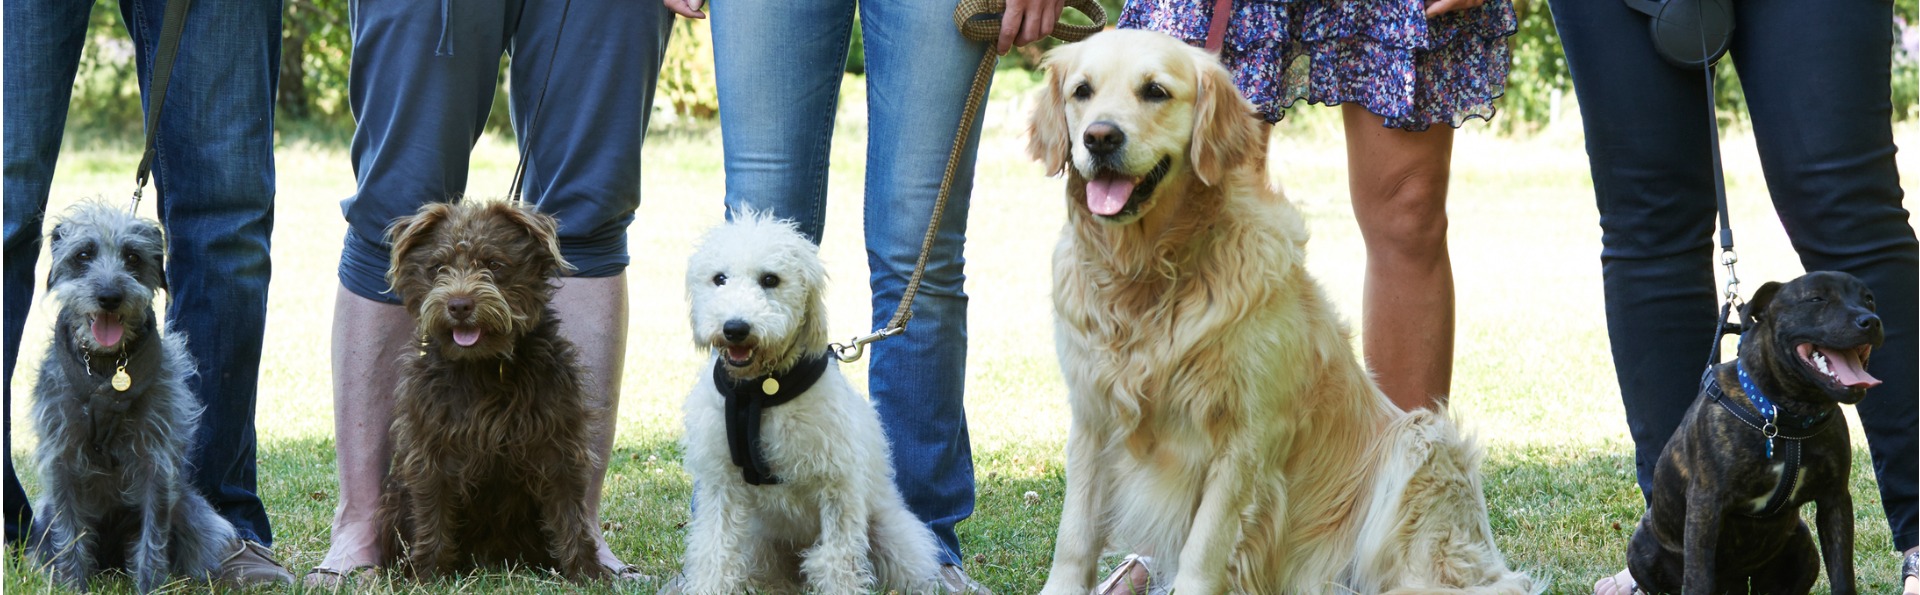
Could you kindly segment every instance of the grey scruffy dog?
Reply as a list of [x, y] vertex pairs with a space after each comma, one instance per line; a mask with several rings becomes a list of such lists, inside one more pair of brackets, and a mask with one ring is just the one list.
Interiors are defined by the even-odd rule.
[[140, 592], [150, 592], [166, 583], [170, 574], [208, 581], [237, 543], [234, 529], [189, 483], [188, 450], [203, 408], [186, 387], [194, 367], [180, 334], [165, 331], [153, 312], [156, 291], [165, 288], [163, 235], [158, 224], [95, 200], [72, 207], [50, 233], [53, 263], [47, 286], [60, 306], [55, 331], [40, 370], [32, 417], [40, 439], [36, 456], [43, 484], [34, 548], [41, 561], [51, 565], [59, 582], [83, 590], [89, 578], [105, 568], [127, 569]]

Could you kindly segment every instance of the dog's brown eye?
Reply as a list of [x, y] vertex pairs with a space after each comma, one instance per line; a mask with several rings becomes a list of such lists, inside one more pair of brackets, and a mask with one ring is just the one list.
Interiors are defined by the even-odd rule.
[[505, 267], [505, 263], [499, 260], [491, 260], [487, 262], [487, 268], [493, 272], [498, 272]]
[[88, 262], [93, 259], [94, 255], [93, 251], [89, 249], [83, 249], [76, 252], [75, 259], [81, 262]]
[[1809, 303], [1823, 303], [1827, 300], [1822, 296], [1813, 296], [1805, 300]]
[[729, 278], [723, 273], [717, 273], [712, 278], [712, 283], [716, 286], [724, 286]]
[[1090, 98], [1093, 93], [1092, 88], [1086, 83], [1082, 82], [1075, 87], [1073, 91], [1072, 96], [1076, 99], [1084, 100]]
[[780, 278], [773, 274], [770, 273], [764, 274], [759, 278], [759, 285], [764, 288], [771, 289], [779, 286], [781, 281]]
[[1162, 101], [1172, 98], [1167, 90], [1157, 83], [1148, 82], [1141, 90], [1141, 94], [1144, 99], [1151, 101]]
[[123, 255], [123, 258], [126, 264], [130, 266], [137, 265], [139, 261], [139, 255], [130, 252]]

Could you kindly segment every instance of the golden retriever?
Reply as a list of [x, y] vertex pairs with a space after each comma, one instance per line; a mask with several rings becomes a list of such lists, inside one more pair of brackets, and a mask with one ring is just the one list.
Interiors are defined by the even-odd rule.
[[1264, 125], [1214, 56], [1157, 33], [1121, 30], [1052, 50], [1043, 62], [1049, 73], [1032, 118], [1030, 152], [1054, 174], [1067, 173], [1068, 220], [1054, 257], [1056, 342], [1073, 412], [1067, 452], [1067, 494], [1046, 594], [1087, 594], [1102, 550], [1111, 545], [1151, 556], [1155, 582], [1170, 581], [1175, 593], [1526, 593], [1531, 580], [1509, 569], [1492, 538], [1478, 473], [1479, 451], [1443, 412], [1401, 412], [1382, 393], [1352, 350], [1349, 331], [1303, 266], [1307, 233], [1302, 216], [1267, 179]]

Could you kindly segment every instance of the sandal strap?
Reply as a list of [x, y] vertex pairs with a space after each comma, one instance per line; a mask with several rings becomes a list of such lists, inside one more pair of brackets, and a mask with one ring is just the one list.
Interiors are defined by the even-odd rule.
[[1910, 578], [1920, 577], [1920, 548], [1906, 554], [1903, 559], [1901, 575], [1903, 579]]

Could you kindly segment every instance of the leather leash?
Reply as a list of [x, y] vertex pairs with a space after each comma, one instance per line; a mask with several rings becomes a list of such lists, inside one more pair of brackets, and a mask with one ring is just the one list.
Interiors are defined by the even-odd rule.
[[[991, 45], [1000, 38], [1001, 16], [1005, 9], [1005, 0], [961, 0], [954, 11], [954, 24], [966, 39], [987, 44], [973, 78], [967, 101], [963, 109], [916, 265], [894, 315], [884, 327], [866, 335], [854, 337], [847, 343], [832, 343], [829, 347], [834, 357], [842, 362], [851, 363], [862, 358], [867, 344], [902, 334], [912, 315], [911, 304], [917, 295], [958, 167], [999, 57]], [[1094, 0], [1067, 0], [1066, 6], [1077, 9], [1092, 20], [1093, 25], [1076, 25], [1063, 22], [1057, 23], [1051, 36], [1066, 42], [1077, 42], [1103, 30], [1106, 18], [1103, 8]]]
[[173, 67], [176, 60], [180, 38], [183, 32], [185, 19], [191, 4], [191, 0], [167, 0], [151, 78], [144, 122], [145, 142], [143, 153], [136, 172], [136, 187], [131, 196], [128, 213], [136, 213], [152, 171], [153, 163], [157, 153], [157, 134]]

